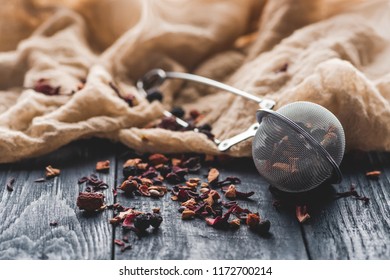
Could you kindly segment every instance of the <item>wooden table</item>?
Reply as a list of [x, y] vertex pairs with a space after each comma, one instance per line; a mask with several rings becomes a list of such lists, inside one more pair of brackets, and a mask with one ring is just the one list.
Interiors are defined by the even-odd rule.
[[[341, 167], [345, 178], [340, 185], [326, 186], [315, 193], [308, 206], [311, 219], [302, 225], [297, 221], [293, 207], [283, 207], [277, 211], [273, 205], [274, 197], [269, 190], [269, 186], [257, 173], [251, 159], [239, 159], [221, 167], [222, 177], [233, 175], [242, 178], [241, 190], [254, 190], [255, 194], [251, 200], [241, 201], [240, 205], [250, 208], [271, 221], [271, 233], [266, 236], [257, 235], [244, 226], [237, 230], [218, 230], [206, 225], [203, 220], [181, 221], [177, 202], [171, 201], [170, 195], [157, 199], [142, 197], [129, 198], [120, 193], [114, 198], [112, 190], [122, 179], [122, 164], [126, 157], [126, 148], [121, 145], [95, 139], [76, 142], [46, 156], [17, 163], [0, 165], [0, 219], [0, 259], [7, 259], [390, 259], [390, 153], [351, 153], [346, 156]], [[89, 216], [77, 208], [76, 199], [83, 187], [77, 184], [78, 178], [94, 173], [96, 161], [107, 159], [111, 161], [110, 173], [98, 175], [111, 186], [104, 192], [108, 205], [116, 202], [148, 212], [154, 207], [160, 207], [164, 220], [159, 230], [150, 232], [140, 239], [133, 232], [129, 234], [133, 249], [123, 252], [114, 243], [114, 239], [121, 239], [124, 233], [121, 227], [112, 227], [108, 221], [114, 213], [109, 210]], [[348, 191], [352, 183], [356, 184], [357, 191], [370, 198], [369, 204], [351, 197], [335, 199], [335, 192]], [[44, 176], [44, 167], [50, 164], [61, 169], [61, 176], [36, 184], [34, 180]], [[379, 169], [382, 173], [378, 180], [368, 180], [364, 172]], [[4, 187], [9, 177], [15, 177], [14, 191], [10, 192]], [[49, 226], [52, 221], [58, 221], [58, 227]], [[204, 167], [200, 174], [208, 172]]]

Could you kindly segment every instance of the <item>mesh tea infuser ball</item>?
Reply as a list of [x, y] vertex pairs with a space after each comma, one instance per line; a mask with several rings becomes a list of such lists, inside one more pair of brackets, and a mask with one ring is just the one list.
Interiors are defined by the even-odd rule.
[[[275, 104], [273, 100], [261, 98], [230, 86], [207, 78], [191, 74], [174, 72], [166, 72], [160, 69], [154, 69], [147, 73], [137, 83], [137, 88], [146, 95], [148, 90], [157, 88], [167, 79], [180, 79], [208, 85], [224, 90], [258, 103], [261, 109], [256, 114], [258, 123], [252, 125], [246, 131], [224, 141], [214, 140], [220, 151], [226, 151], [231, 147], [249, 138], [254, 137], [252, 147], [253, 160], [258, 171], [271, 185], [285, 192], [301, 192], [308, 191], [325, 182], [334, 183], [340, 182], [342, 176], [339, 167], [344, 154], [345, 146], [345, 137], [343, 127], [337, 118], [326, 108], [311, 102], [296, 102], [286, 105], [275, 111], [271, 110]], [[187, 127], [187, 123], [179, 118], [175, 118], [178, 124]], [[164, 116], [172, 116], [170, 112], [165, 111]]]
[[330, 183], [337, 183], [341, 181], [341, 173], [339, 167], [344, 154], [345, 146], [345, 137], [343, 127], [337, 118], [326, 108], [311, 102], [295, 102], [284, 106], [276, 111], [265, 109], [260, 110], [256, 113], [259, 124], [253, 140], [252, 149], [253, 160], [259, 173], [273, 186], [283, 191], [290, 192], [301, 192], [311, 190], [326, 181]]

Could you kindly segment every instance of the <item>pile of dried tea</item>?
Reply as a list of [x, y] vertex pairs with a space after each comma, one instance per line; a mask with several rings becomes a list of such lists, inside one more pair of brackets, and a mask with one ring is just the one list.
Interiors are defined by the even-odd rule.
[[[252, 196], [255, 192], [242, 192], [237, 189], [236, 185], [241, 183], [240, 179], [236, 177], [230, 176], [220, 181], [220, 172], [215, 168], [210, 168], [205, 180], [197, 177], [190, 177], [189, 174], [198, 173], [201, 168], [204, 161], [212, 161], [207, 157], [203, 159], [199, 156], [187, 156], [183, 155], [170, 157], [160, 154], [153, 154], [144, 159], [138, 158], [127, 159], [123, 166], [123, 171], [124, 179], [119, 188], [123, 192], [128, 195], [145, 196], [155, 198], [159, 198], [171, 192], [171, 200], [180, 202], [179, 211], [183, 220], [187, 220], [198, 218], [205, 220], [207, 224], [216, 228], [237, 228], [242, 224], [247, 224], [253, 230], [259, 233], [264, 234], [268, 232], [270, 227], [270, 221], [260, 219], [259, 214], [246, 209], [241, 208], [236, 201], [239, 199], [247, 199]], [[171, 188], [167, 188], [166, 184], [170, 184]], [[253, 219], [256, 215], [257, 219]]]

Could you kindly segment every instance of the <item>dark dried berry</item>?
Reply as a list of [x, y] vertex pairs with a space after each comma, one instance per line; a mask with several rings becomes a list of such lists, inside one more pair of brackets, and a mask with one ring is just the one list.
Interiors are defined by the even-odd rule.
[[269, 232], [271, 224], [269, 220], [262, 220], [261, 222], [252, 227], [251, 226], [251, 231], [252, 230], [261, 235], [267, 234]]
[[198, 129], [204, 131], [211, 131], [212, 129], [211, 125], [206, 123], [207, 124], [204, 124], [200, 126], [198, 126]]
[[135, 216], [134, 223], [134, 227], [139, 230], [141, 231], [145, 231], [150, 225], [151, 224], [150, 219], [150, 215], [145, 214], [141, 214], [136, 217]]
[[147, 94], [146, 99], [150, 102], [157, 100], [161, 102], [163, 98], [163, 96], [161, 92], [157, 90], [152, 90], [154, 91], [149, 91]]
[[134, 176], [136, 175], [138, 170], [136, 166], [128, 166], [123, 168], [123, 175], [126, 179], [127, 178], [130, 176]]
[[156, 213], [152, 213], [150, 216], [150, 225], [155, 228], [158, 228], [162, 222], [163, 220], [162, 216], [160, 214]]
[[185, 111], [180, 107], [174, 107], [171, 111], [171, 113], [175, 116], [179, 118], [183, 118], [185, 113]]

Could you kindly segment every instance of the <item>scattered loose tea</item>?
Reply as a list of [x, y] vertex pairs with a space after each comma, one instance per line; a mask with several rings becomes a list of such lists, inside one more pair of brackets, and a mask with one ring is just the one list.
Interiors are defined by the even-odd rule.
[[15, 182], [15, 178], [14, 177], [10, 178], [7, 182], [6, 187], [7, 191], [11, 192], [15, 189], [13, 189], [13, 185]]
[[45, 170], [46, 170], [46, 178], [52, 178], [58, 176], [60, 173], [60, 169], [53, 168], [50, 164], [49, 166], [47, 166]]
[[365, 204], [368, 204], [369, 203], [369, 199], [368, 197], [359, 195], [356, 190], [356, 186], [353, 184], [352, 183], [349, 191], [336, 193], [336, 197], [340, 198], [341, 197], [350, 197], [350, 196], [354, 197], [358, 200], [362, 200]]
[[101, 210], [104, 205], [104, 195], [101, 193], [95, 192], [91, 193], [87, 192], [81, 192], [78, 197], [77, 200], [77, 206], [81, 209], [90, 212]]
[[101, 172], [107, 172], [109, 170], [110, 166], [110, 161], [108, 160], [104, 161], [100, 161], [96, 163], [96, 171]]

